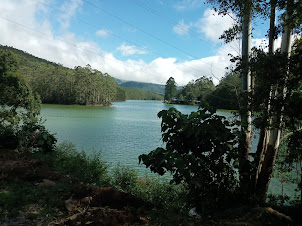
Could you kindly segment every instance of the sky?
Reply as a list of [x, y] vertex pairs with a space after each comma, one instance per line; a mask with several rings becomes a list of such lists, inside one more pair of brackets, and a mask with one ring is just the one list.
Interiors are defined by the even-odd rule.
[[[0, 44], [10, 46], [27, 52], [35, 56], [70, 67], [91, 65], [92, 67], [121, 80], [145, 82], [160, 84], [165, 84], [169, 77], [173, 77], [178, 85], [184, 85], [203, 76], [211, 78], [216, 85], [224, 75], [231, 63], [229, 53], [237, 56], [240, 51], [240, 41], [237, 40], [229, 44], [224, 44], [219, 38], [223, 31], [231, 27], [235, 20], [230, 16], [220, 16], [211, 9], [211, 5], [205, 3], [205, 0], [0, 0]], [[262, 44], [266, 41], [265, 36], [267, 30], [265, 24], [259, 23], [253, 33], [252, 44], [257, 45]]]

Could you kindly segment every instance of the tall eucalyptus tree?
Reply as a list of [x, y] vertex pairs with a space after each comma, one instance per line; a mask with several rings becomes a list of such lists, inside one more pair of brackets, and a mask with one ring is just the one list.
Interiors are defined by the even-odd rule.
[[[225, 15], [231, 12], [237, 16], [241, 22], [223, 34], [226, 42], [232, 41], [238, 33], [242, 33], [242, 55], [239, 67], [242, 77], [242, 90], [247, 90], [247, 94], [245, 102], [241, 103], [241, 120], [242, 132], [239, 151], [239, 168], [241, 189], [255, 196], [261, 202], [265, 201], [266, 196], [271, 177], [274, 164], [277, 153], [280, 146], [280, 137], [283, 124], [282, 123], [284, 107], [284, 100], [287, 92], [286, 85], [288, 65], [286, 58], [290, 57], [291, 49], [291, 36], [293, 29], [301, 29], [301, 15], [297, 12], [301, 12], [301, 2], [293, 0], [272, 0], [268, 1], [252, 0], [245, 1], [237, 0], [207, 0], [214, 5], [216, 10]], [[269, 42], [269, 53], [266, 54], [259, 50], [255, 50], [252, 57], [249, 52], [249, 44], [251, 32], [250, 25], [252, 18], [259, 14], [263, 15], [265, 19], [270, 17]], [[261, 105], [262, 109], [261, 117], [256, 117], [255, 126], [260, 119], [263, 124], [259, 124], [261, 129], [257, 151], [256, 153], [250, 153], [251, 110], [259, 111]], [[274, 41], [277, 37], [275, 22], [276, 18], [276, 7], [285, 11], [282, 15], [282, 25], [279, 30], [282, 30], [282, 37], [281, 54], [274, 54]], [[259, 87], [254, 87], [254, 76], [258, 77], [258, 81], [262, 82]], [[248, 76], [252, 67], [252, 79]], [[258, 95], [262, 93], [266, 95], [261, 99]], [[248, 62], [251, 58], [253, 62]], [[248, 158], [252, 155], [253, 159]], [[261, 78], [262, 75], [267, 78]], [[274, 76], [269, 79], [268, 76]], [[267, 62], [271, 62], [270, 66]]]

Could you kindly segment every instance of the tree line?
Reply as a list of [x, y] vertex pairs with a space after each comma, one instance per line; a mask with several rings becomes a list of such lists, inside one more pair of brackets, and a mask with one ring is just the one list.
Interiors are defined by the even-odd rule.
[[237, 73], [233, 73], [228, 73], [222, 78], [217, 86], [215, 86], [211, 78], [203, 76], [196, 80], [191, 81], [181, 89], [177, 89], [177, 84], [173, 77], [169, 78], [166, 84], [165, 95], [165, 100], [170, 103], [185, 104], [198, 104], [205, 101], [218, 109], [224, 109], [235, 110], [239, 108], [238, 101], [238, 92], [240, 89], [240, 77]]
[[116, 83], [114, 78], [107, 73], [102, 73], [101, 71], [94, 69], [89, 65], [85, 66], [86, 67], [77, 66], [73, 69], [67, 68], [59, 64], [47, 61], [31, 55], [20, 50], [5, 46], [0, 46], [1, 49], [12, 51], [15, 55], [19, 65], [20, 73], [25, 79], [32, 90], [40, 95], [42, 103], [65, 104], [94, 105], [110, 105], [112, 101], [124, 101], [127, 99], [162, 99], [161, 95], [156, 94], [140, 90], [134, 90], [130, 88], [121, 87]]

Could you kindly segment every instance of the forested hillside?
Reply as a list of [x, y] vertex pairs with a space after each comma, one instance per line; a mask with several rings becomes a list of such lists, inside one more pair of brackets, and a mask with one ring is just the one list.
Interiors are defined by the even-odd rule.
[[110, 75], [94, 69], [89, 65], [82, 67], [78, 66], [73, 69], [67, 68], [61, 65], [36, 57], [25, 52], [14, 48], [0, 45], [0, 49], [6, 49], [12, 51], [16, 56], [20, 68], [20, 72], [24, 77], [32, 89], [39, 94], [43, 103], [71, 104], [90, 105], [107, 105], [116, 100], [121, 101], [128, 99], [162, 99], [161, 95], [154, 94], [141, 90], [136, 90], [120, 87]]
[[159, 94], [151, 92], [150, 92], [137, 88], [124, 87], [120, 86], [121, 87], [117, 87], [122, 91], [124, 91], [126, 100], [163, 100], [163, 96]]
[[154, 84], [152, 83], [147, 83], [131, 81], [124, 81], [126, 82], [121, 82], [121, 84], [120, 85], [124, 87], [135, 88], [141, 89], [146, 91], [159, 94], [164, 95], [165, 87], [165, 85]]

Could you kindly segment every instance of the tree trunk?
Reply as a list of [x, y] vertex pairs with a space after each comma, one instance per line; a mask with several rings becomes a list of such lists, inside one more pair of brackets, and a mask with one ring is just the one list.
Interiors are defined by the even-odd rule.
[[[280, 143], [282, 117], [283, 107], [276, 117], [277, 117], [278, 127], [274, 128], [269, 131], [269, 141], [266, 149], [265, 155], [262, 164], [261, 170], [257, 181], [256, 190], [258, 194], [259, 201], [263, 203], [265, 202], [271, 178], [272, 178], [273, 168], [278, 151]], [[292, 30], [290, 24], [286, 22], [285, 24], [284, 31], [282, 35], [281, 52], [288, 57], [290, 53], [291, 49], [291, 36]], [[286, 93], [286, 87], [281, 87], [281, 92], [283, 92], [284, 97]], [[290, 13], [287, 9], [287, 15], [290, 15]], [[278, 92], [274, 95], [277, 96]]]
[[[251, 113], [248, 109], [250, 103], [246, 102], [242, 104], [243, 108], [241, 114], [241, 120], [242, 124], [241, 127], [241, 135], [239, 149], [240, 153], [239, 162], [240, 186], [243, 192], [248, 192], [250, 185], [250, 170], [249, 155], [251, 148]], [[242, 21], [242, 67], [241, 88], [243, 92], [251, 92], [251, 78], [249, 66], [249, 59], [251, 48], [251, 34], [252, 8], [252, 4], [251, 0], [247, 0], [244, 5], [244, 11]]]
[[[271, 101], [273, 90], [272, 92], [272, 87], [270, 87], [270, 92], [265, 104], [267, 107], [264, 117], [264, 122], [260, 130], [259, 140], [255, 157], [255, 161], [258, 165], [255, 176], [255, 180], [254, 185], [256, 188], [258, 178], [262, 168], [262, 164], [267, 150], [267, 147], [269, 139], [269, 132], [267, 129], [268, 123], [269, 125], [269, 120], [268, 116], [270, 113], [270, 99]], [[270, 3], [271, 8], [270, 19], [269, 40], [269, 56], [273, 55], [274, 51], [275, 39], [275, 34], [276, 26], [275, 28], [276, 16], [276, 0], [271, 0]]]

